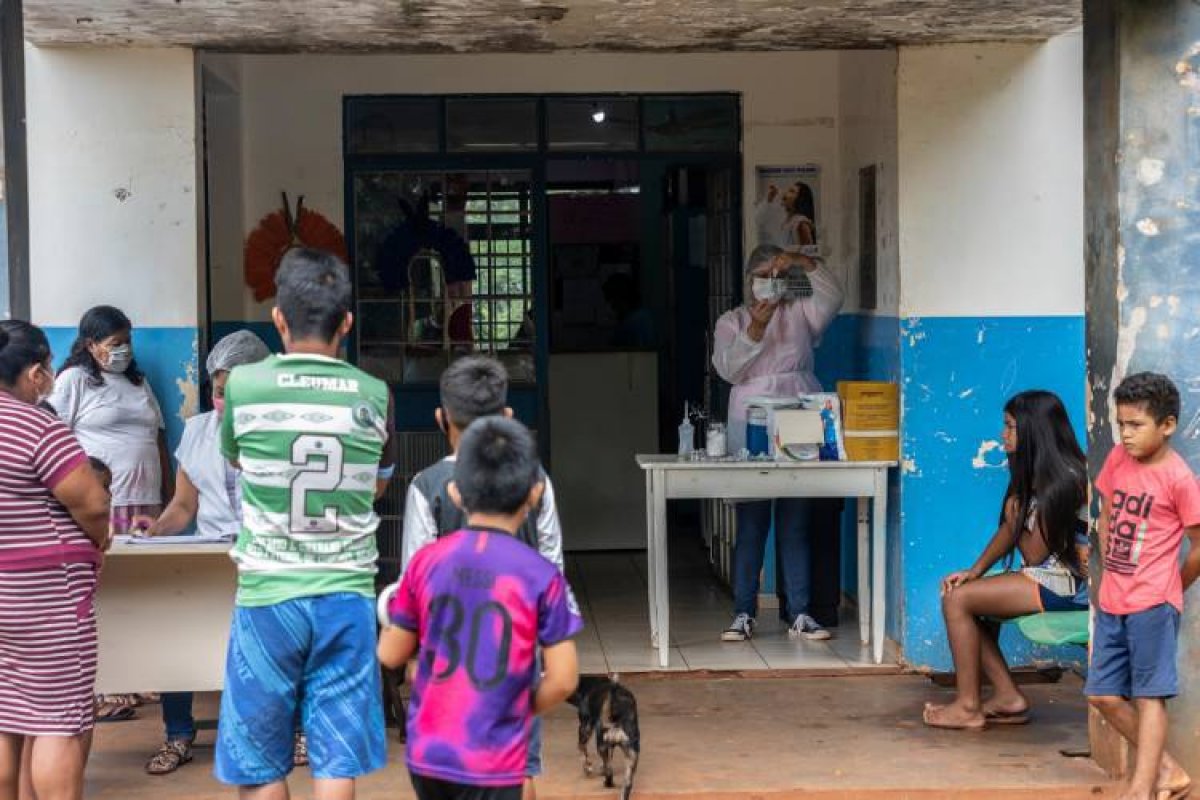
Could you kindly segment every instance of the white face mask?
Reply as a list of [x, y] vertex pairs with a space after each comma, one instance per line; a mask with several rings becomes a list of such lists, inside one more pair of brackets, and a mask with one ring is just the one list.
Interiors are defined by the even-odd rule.
[[113, 347], [109, 349], [107, 362], [100, 366], [106, 372], [116, 374], [120, 374], [124, 373], [131, 363], [133, 358], [132, 349], [130, 345], [123, 345], [121, 346]]
[[784, 282], [776, 278], [761, 278], [755, 277], [752, 282], [752, 294], [756, 300], [772, 302], [777, 301], [782, 298], [784, 291]]

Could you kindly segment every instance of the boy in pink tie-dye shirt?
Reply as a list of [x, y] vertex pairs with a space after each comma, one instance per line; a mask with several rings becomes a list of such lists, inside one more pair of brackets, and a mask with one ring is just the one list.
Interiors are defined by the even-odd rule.
[[[582, 619], [566, 581], [555, 565], [513, 536], [531, 509], [537, 506], [543, 486], [533, 438], [520, 422], [488, 416], [470, 424], [460, 443], [450, 495], [468, 514], [467, 528], [439, 539], [415, 554], [395, 592], [380, 599], [388, 623], [379, 642], [379, 658], [385, 666], [398, 668], [419, 652], [408, 713], [407, 765], [419, 800], [520, 800], [524, 780], [529, 727], [533, 718], [565, 700], [577, 683], [577, 657], [572, 637], [582, 629]], [[537, 680], [535, 650], [543, 647], [544, 674]]]

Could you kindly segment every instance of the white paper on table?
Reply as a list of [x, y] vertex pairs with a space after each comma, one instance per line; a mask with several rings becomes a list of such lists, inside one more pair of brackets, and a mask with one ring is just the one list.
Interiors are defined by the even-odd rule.
[[137, 546], [162, 546], [208, 544], [233, 544], [233, 537], [221, 535], [204, 535], [200, 534], [161, 536], [137, 536], [130, 534], [114, 536], [114, 543]]

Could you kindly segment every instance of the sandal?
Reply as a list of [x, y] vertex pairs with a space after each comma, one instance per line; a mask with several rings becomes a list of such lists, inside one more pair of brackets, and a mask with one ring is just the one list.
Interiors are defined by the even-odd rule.
[[191, 739], [169, 739], [161, 746], [145, 765], [145, 770], [148, 774], [161, 776], [174, 772], [183, 765], [193, 760]]
[[135, 695], [96, 695], [95, 718], [97, 722], [112, 722], [129, 720], [136, 717], [136, 707], [140, 702]]
[[301, 767], [309, 764], [309, 758], [307, 740], [306, 734], [298, 732], [295, 737], [294, 741], [293, 756], [293, 765], [296, 767]]
[[1026, 709], [1022, 711], [1013, 711], [991, 710], [985, 712], [985, 719], [988, 724], [1005, 725], [1023, 725], [1029, 723], [1030, 719], [1029, 710]]
[[1175, 783], [1160, 784], [1155, 788], [1154, 793], [1156, 800], [1185, 800], [1191, 795], [1193, 786], [1191, 778], [1183, 773]]

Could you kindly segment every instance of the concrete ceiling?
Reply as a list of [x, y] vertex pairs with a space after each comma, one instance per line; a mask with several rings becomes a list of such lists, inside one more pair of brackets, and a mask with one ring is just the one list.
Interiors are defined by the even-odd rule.
[[184, 46], [242, 52], [313, 51], [462, 52], [542, 52], [554, 50], [653, 51], [746, 51], [876, 47], [903, 44], [1044, 39], [1081, 24], [1080, 0], [24, 0], [27, 38], [37, 44], [124, 46]]

